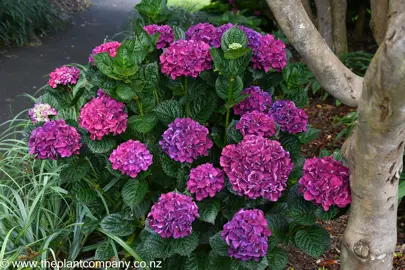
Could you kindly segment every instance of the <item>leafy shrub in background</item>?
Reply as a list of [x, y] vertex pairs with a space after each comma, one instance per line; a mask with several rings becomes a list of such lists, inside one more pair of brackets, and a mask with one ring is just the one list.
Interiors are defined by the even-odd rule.
[[[137, 23], [135, 33], [116, 46], [100, 45], [91, 55], [92, 63], [80, 67], [80, 76], [77, 82], [57, 83], [57, 87], [48, 86], [37, 102], [49, 104], [36, 122], [27, 125], [25, 131], [30, 142], [31, 154], [37, 159], [58, 157], [57, 161], [43, 160], [59, 166], [59, 187], [68, 196], [76, 214], [73, 252], [60, 254], [61, 258], [76, 257], [81, 252], [95, 251], [94, 258], [101, 260], [118, 259], [152, 260], [164, 259], [164, 267], [168, 269], [262, 269], [283, 269], [287, 262], [287, 255], [282, 246], [294, 245], [311, 256], [318, 257], [329, 248], [330, 241], [327, 231], [315, 223], [317, 219], [329, 220], [343, 214], [350, 200], [346, 178], [329, 169], [342, 164], [330, 158], [319, 159], [325, 167], [305, 170], [306, 162], [299, 148], [317, 137], [318, 131], [307, 124], [307, 117], [299, 107], [306, 106], [307, 98], [295, 66], [287, 63], [287, 56], [282, 43], [269, 34], [263, 35], [248, 28], [228, 25], [226, 30], [205, 24], [186, 30], [173, 26], [171, 31], [162, 30], [161, 26], [169, 16], [165, 0], [144, 0], [136, 6], [142, 17]], [[208, 40], [218, 40], [218, 46], [205, 43], [205, 27], [216, 30]], [[46, 258], [48, 251], [32, 239], [30, 246]], [[15, 243], [18, 237], [10, 233], [6, 242]], [[53, 128], [50, 136], [41, 136], [48, 126]], [[49, 114], [49, 107], [54, 108], [59, 115]], [[148, 31], [151, 24], [157, 24], [156, 31]], [[340, 190], [346, 191], [344, 200], [340, 200]], [[266, 63], [257, 64], [254, 59], [265, 59]], [[6, 245], [6, 254], [16, 254]], [[274, 46], [274, 50], [263, 49], [264, 45]], [[277, 96], [291, 101], [276, 101]], [[50, 236], [47, 243], [55, 243]]]

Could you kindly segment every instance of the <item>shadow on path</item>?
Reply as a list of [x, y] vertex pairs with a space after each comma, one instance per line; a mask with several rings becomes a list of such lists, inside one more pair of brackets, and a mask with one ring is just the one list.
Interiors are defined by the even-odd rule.
[[5, 55], [0, 55], [0, 123], [12, 118], [21, 111], [32, 107], [32, 102], [26, 98], [22, 97], [21, 94], [27, 93], [32, 95], [36, 93], [40, 87], [47, 83], [48, 79], [48, 74], [61, 65], [71, 63], [75, 63], [86, 64], [89, 54], [93, 48], [103, 42], [106, 37], [111, 38], [115, 34], [124, 30], [132, 13], [133, 8], [139, 0], [92, 0], [92, 4], [89, 9], [74, 16], [72, 24], [64, 31], [60, 33], [54, 33], [42, 40], [42, 45], [38, 47], [31, 47], [12, 49]]

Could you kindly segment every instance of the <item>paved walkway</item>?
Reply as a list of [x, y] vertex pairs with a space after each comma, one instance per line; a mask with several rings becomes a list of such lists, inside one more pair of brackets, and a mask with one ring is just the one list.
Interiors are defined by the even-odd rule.
[[30, 47], [13, 49], [9, 51], [4, 55], [0, 55], [0, 124], [14, 116], [19, 112], [32, 106], [32, 102], [26, 98], [20, 95], [26, 93], [33, 95], [42, 86], [47, 82], [47, 75], [54, 69], [64, 64], [73, 63], [78, 63], [85, 64], [92, 49], [96, 46], [103, 42], [106, 37], [110, 38], [119, 32], [125, 30], [129, 19], [135, 5], [140, 0], [92, 0], [92, 4], [89, 9], [74, 16], [72, 24], [68, 26], [68, 29], [59, 33], [54, 33], [42, 40], [42, 45], [37, 47]]

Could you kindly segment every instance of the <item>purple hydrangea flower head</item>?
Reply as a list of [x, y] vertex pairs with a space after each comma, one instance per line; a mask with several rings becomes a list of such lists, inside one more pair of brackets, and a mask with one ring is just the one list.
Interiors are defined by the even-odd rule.
[[56, 68], [53, 72], [50, 73], [50, 78], [47, 84], [53, 88], [55, 88], [59, 85], [68, 85], [68, 84], [72, 85], [76, 84], [80, 76], [80, 70], [75, 67], [61, 66], [60, 68]]
[[172, 237], [176, 239], [186, 237], [192, 233], [192, 224], [195, 219], [199, 217], [197, 206], [191, 197], [174, 192], [169, 192], [169, 193], [161, 195], [158, 201], [152, 207], [148, 215], [148, 220], [150, 228], [163, 238], [168, 238]]
[[158, 50], [166, 47], [171, 43], [174, 41], [174, 33], [171, 27], [167, 25], [162, 25], [160, 26], [156, 24], [151, 24], [153, 25], [148, 25], [144, 27], [144, 30], [150, 35], [154, 34], [157, 32], [161, 33], [160, 34], [159, 38], [156, 44]]
[[30, 154], [35, 156], [36, 159], [52, 159], [56, 160], [60, 157], [64, 158], [72, 156], [74, 154], [78, 154], [81, 147], [80, 136], [75, 128], [67, 125], [64, 120], [47, 121], [44, 125], [33, 130], [29, 139], [28, 145], [30, 149]]
[[300, 188], [299, 192], [304, 194], [305, 201], [313, 201], [317, 204], [322, 206], [325, 211], [328, 211], [331, 206], [335, 205], [338, 207], [343, 208], [351, 203], [351, 199], [349, 177], [350, 174], [349, 169], [342, 165], [341, 161], [337, 161], [329, 156], [322, 158], [314, 157], [305, 161], [303, 172], [303, 176], [299, 179]]
[[98, 46], [93, 49], [91, 54], [89, 57], [89, 62], [93, 63], [94, 61], [93, 56], [97, 54], [105, 52], [108, 53], [111, 57], [115, 57], [119, 47], [121, 46], [121, 43], [116, 41], [110, 41], [112, 42], [107, 42], [102, 44]]
[[181, 76], [191, 76], [195, 78], [202, 72], [211, 68], [212, 63], [212, 59], [209, 50], [209, 46], [206, 42], [191, 40], [178, 40], [170, 45], [160, 56], [161, 69], [162, 73], [170, 76], [173, 80]]
[[145, 145], [138, 141], [129, 140], [119, 145], [110, 155], [109, 160], [111, 162], [113, 170], [119, 170], [122, 174], [126, 174], [132, 178], [136, 178], [138, 174], [142, 171], [146, 171], [152, 163], [152, 159], [153, 157]]
[[279, 124], [282, 131], [286, 131], [292, 134], [295, 134], [301, 132], [305, 132], [308, 121], [308, 117], [306, 113], [303, 109], [296, 108], [294, 102], [287, 100], [277, 100], [272, 106], [270, 112], [271, 115], [278, 124]]
[[42, 122], [46, 122], [50, 121], [49, 115], [50, 116], [54, 116], [58, 115], [57, 111], [48, 104], [47, 103], [41, 104], [43, 103], [37, 103], [39, 104], [35, 104], [34, 107], [29, 110], [29, 115], [33, 123]]
[[114, 136], [120, 134], [126, 130], [126, 128], [128, 117], [124, 104], [113, 99], [100, 89], [98, 92], [98, 96], [94, 98], [89, 102], [84, 105], [80, 112], [79, 121], [80, 126], [89, 131], [91, 140], [101, 140], [106, 135], [113, 133]]
[[244, 31], [247, 37], [248, 41], [248, 47], [252, 49], [254, 53], [259, 48], [261, 43], [262, 35], [256, 31], [250, 28], [241, 25], [237, 27]]
[[243, 136], [250, 135], [254, 135], [266, 137], [270, 137], [276, 134], [276, 126], [274, 121], [272, 117], [265, 113], [257, 111], [252, 111], [254, 112], [249, 112], [244, 114], [236, 125], [236, 129], [240, 130], [240, 131]]
[[279, 142], [254, 135], [247, 135], [236, 145], [228, 145], [222, 150], [222, 154], [220, 158], [220, 163], [228, 177], [233, 189], [241, 196], [246, 196], [247, 198], [254, 199], [261, 197], [272, 201], [276, 201], [281, 197], [282, 192], [285, 188], [288, 177], [293, 168], [293, 164], [290, 158], [289, 153], [285, 151]]
[[262, 210], [256, 209], [246, 210], [240, 209], [229, 222], [224, 225], [221, 235], [229, 246], [228, 253], [230, 257], [240, 259], [243, 261], [254, 260], [258, 262], [262, 257], [266, 256], [268, 248], [268, 237], [271, 236], [271, 232], [268, 228], [267, 221]]
[[213, 41], [212, 39], [211, 46], [218, 48], [221, 46], [221, 40], [224, 33], [228, 30], [233, 27], [233, 24], [231, 23], [227, 23], [229, 24], [224, 24], [216, 28], [216, 37]]
[[213, 146], [213, 142], [208, 137], [209, 130], [197, 122], [189, 118], [178, 118], [169, 125], [167, 130], [162, 135], [163, 139], [159, 143], [165, 153], [169, 155], [175, 161], [191, 163], [200, 156], [208, 156], [208, 150]]
[[202, 41], [212, 46], [213, 41], [214, 45], [217, 36], [217, 32], [215, 26], [209, 23], [200, 23], [190, 27], [185, 33], [186, 39], [189, 40]]
[[210, 197], [214, 197], [216, 193], [222, 190], [224, 186], [224, 175], [222, 170], [214, 167], [211, 163], [205, 163], [195, 168], [191, 169], [189, 179], [187, 183], [187, 189], [191, 194], [195, 194], [198, 201], [200, 201], [205, 198]]
[[281, 71], [286, 65], [287, 61], [286, 57], [285, 44], [280, 40], [275, 40], [274, 36], [270, 35], [271, 34], [267, 34], [261, 38], [260, 42], [260, 46], [254, 52], [252, 59], [254, 69], [261, 69], [267, 72], [272, 68], [277, 71], [281, 72]]
[[269, 93], [263, 91], [257, 86], [249, 86], [251, 87], [245, 89], [242, 93], [243, 94], [247, 94], [250, 96], [244, 100], [236, 105], [234, 107], [234, 113], [237, 115], [242, 115], [248, 112], [258, 111], [261, 112], [268, 112], [272, 105], [272, 99]]

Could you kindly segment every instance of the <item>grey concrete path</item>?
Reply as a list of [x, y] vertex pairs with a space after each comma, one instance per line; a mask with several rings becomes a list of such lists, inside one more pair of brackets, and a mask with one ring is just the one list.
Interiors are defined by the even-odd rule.
[[19, 112], [32, 106], [32, 102], [20, 95], [26, 93], [33, 95], [42, 86], [47, 83], [47, 75], [56, 68], [64, 64], [73, 63], [77, 63], [86, 64], [89, 54], [93, 48], [103, 42], [106, 37], [111, 38], [117, 33], [125, 29], [134, 7], [138, 0], [92, 0], [92, 4], [89, 9], [74, 16], [72, 23], [66, 30], [59, 33], [51, 33], [50, 36], [43, 38], [41, 46], [12, 49], [2, 56], [0, 53], [0, 124], [14, 116]]

